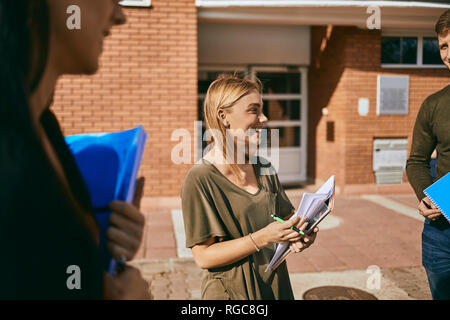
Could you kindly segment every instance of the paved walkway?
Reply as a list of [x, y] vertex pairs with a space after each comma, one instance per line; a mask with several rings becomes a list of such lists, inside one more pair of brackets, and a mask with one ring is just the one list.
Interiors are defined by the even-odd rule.
[[[310, 288], [327, 285], [340, 285], [358, 288], [373, 294], [380, 299], [431, 299], [424, 270], [421, 266], [421, 234], [423, 222], [418, 213], [414, 216], [418, 202], [413, 194], [391, 196], [337, 196], [333, 213], [324, 220], [315, 244], [300, 254], [291, 255], [287, 261], [296, 300], [301, 299], [304, 292]], [[184, 250], [182, 228], [179, 227], [182, 212], [175, 210], [163, 209], [146, 211], [147, 226], [142, 247], [134, 263], [140, 267], [145, 277], [149, 280], [154, 299], [199, 299], [201, 279], [203, 273], [189, 256], [189, 250]], [[286, 190], [293, 204], [297, 207], [301, 199], [302, 189]], [[379, 281], [372, 282], [377, 271], [380, 275]]]

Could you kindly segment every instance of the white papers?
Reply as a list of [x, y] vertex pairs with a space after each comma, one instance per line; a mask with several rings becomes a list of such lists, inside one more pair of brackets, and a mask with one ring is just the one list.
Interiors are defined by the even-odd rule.
[[[304, 193], [302, 200], [296, 212], [290, 219], [292, 219], [296, 217], [305, 218], [308, 223], [305, 233], [307, 233], [318, 225], [322, 220], [333, 208], [334, 203], [335, 181], [334, 176], [331, 176], [326, 183], [322, 185], [316, 193]], [[275, 270], [278, 266], [287, 256], [290, 252], [289, 243], [282, 243], [277, 245], [275, 253], [271, 261], [265, 271], [271, 270]]]

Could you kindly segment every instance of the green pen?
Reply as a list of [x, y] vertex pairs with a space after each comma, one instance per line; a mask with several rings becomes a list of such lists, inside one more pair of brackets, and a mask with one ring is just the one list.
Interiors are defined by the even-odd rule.
[[[294, 226], [291, 226], [291, 228], [289, 228], [297, 232], [302, 235], [305, 235], [305, 233], [301, 230]], [[272, 214], [271, 217], [278, 222], [283, 223], [286, 221]]]

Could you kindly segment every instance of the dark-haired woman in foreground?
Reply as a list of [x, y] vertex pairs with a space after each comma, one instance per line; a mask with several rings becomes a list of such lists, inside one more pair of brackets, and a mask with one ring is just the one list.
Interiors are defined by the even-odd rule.
[[[100, 299], [104, 298], [121, 299], [127, 298], [138, 299], [148, 298], [148, 286], [136, 268], [128, 267], [114, 278], [103, 272], [98, 247], [98, 230], [94, 219], [88, 191], [74, 160], [65, 142], [57, 120], [49, 108], [57, 80], [62, 74], [92, 74], [97, 71], [103, 42], [113, 26], [123, 24], [125, 19], [117, 0], [0, 0], [0, 242], [1, 250], [0, 285], [0, 299]], [[144, 222], [142, 215], [134, 205], [116, 201], [110, 204], [113, 211], [108, 232], [108, 246], [114, 258], [124, 257], [128, 260], [134, 256], [141, 241]], [[66, 24], [68, 18], [67, 7], [75, 4], [82, 10], [81, 29], [69, 30]], [[79, 270], [78, 285], [73, 270]]]

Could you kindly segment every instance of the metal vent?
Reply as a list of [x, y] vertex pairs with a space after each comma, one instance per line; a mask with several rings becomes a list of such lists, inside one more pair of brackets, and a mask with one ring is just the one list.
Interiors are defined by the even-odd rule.
[[400, 169], [400, 170], [379, 171], [375, 171], [376, 184], [400, 184], [402, 183], [403, 173], [404, 171]]
[[398, 184], [402, 183], [403, 174], [406, 166], [407, 150], [408, 143], [407, 139], [375, 139], [373, 147], [373, 168], [376, 180], [376, 184]]

